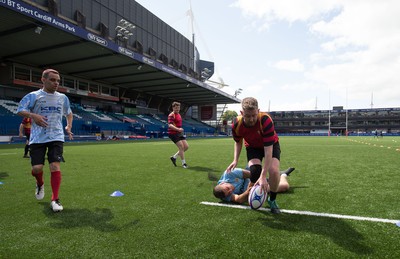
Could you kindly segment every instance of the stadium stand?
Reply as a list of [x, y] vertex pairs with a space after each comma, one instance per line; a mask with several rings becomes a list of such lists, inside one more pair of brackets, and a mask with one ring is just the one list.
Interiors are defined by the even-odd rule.
[[[21, 0], [0, 1], [0, 16], [7, 20], [0, 29], [0, 33], [8, 36], [2, 37], [0, 81], [0, 112], [1, 120], [0, 135], [16, 135], [21, 118], [15, 114], [19, 100], [26, 94], [41, 87], [41, 73], [44, 68], [50, 66], [60, 72], [60, 84], [58, 91], [67, 95], [70, 99], [74, 116], [73, 131], [75, 135], [117, 135], [159, 137], [165, 137], [167, 130], [167, 115], [169, 107], [173, 101], [179, 101], [182, 106], [181, 110], [187, 135], [211, 134], [216, 130], [212, 127], [184, 121], [190, 117], [201, 118], [201, 114], [192, 112], [202, 106], [213, 106], [241, 102], [238, 98], [206, 83], [199, 75], [205, 67], [196, 47], [191, 41], [135, 1], [130, 0], [110, 1], [103, 1], [99, 10], [99, 1], [93, 0], [37, 1]], [[135, 32], [122, 38], [119, 30], [128, 25], [135, 27]], [[214, 72], [214, 62], [207, 62], [207, 68], [211, 69], [211, 76]], [[33, 38], [41, 39], [31, 42], [25, 40]], [[46, 42], [44, 49], [40, 42]]]
[[[141, 138], [145, 136], [149, 138], [162, 138], [167, 137], [167, 115], [163, 114], [138, 114], [136, 115], [120, 113], [108, 113], [89, 107], [84, 107], [73, 102], [71, 105], [74, 116], [73, 131], [75, 135], [79, 135], [86, 136], [90, 135], [94, 136], [102, 133], [108, 136], [123, 136], [121, 135], [132, 136], [129, 138]], [[22, 118], [16, 114], [17, 112], [18, 102], [10, 100], [0, 99], [0, 116], [1, 120], [0, 129], [0, 135], [18, 136], [18, 128], [21, 122]], [[185, 131], [188, 136], [209, 135], [213, 135], [215, 130], [213, 127], [193, 119], [184, 119], [184, 127]]]

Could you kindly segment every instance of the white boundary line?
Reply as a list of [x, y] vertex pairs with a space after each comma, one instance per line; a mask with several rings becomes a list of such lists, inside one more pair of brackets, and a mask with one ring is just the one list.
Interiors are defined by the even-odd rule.
[[[282, 212], [290, 214], [306, 215], [310, 216], [327, 217], [334, 218], [347, 219], [363, 221], [379, 222], [384, 223], [388, 223], [395, 224], [400, 227], [400, 220], [394, 220], [378, 218], [362, 217], [358, 216], [342, 215], [338, 214], [322, 213], [318, 213], [309, 211], [305, 211], [289, 210], [281, 209], [281, 213]], [[248, 206], [219, 203], [211, 202], [201, 202], [200, 204], [213, 206], [226, 207], [236, 208], [243, 209], [252, 209]], [[270, 209], [266, 208], [261, 208], [257, 210], [266, 211], [270, 211]]]
[[10, 155], [15, 155], [18, 153], [2, 153], [1, 155], [0, 153], [1, 156]]

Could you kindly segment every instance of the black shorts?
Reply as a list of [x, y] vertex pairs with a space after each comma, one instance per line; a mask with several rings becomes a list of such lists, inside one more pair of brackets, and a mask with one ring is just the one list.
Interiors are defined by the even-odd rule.
[[[250, 161], [250, 160], [255, 158], [260, 160], [261, 162], [264, 157], [264, 148], [258, 148], [246, 147], [247, 155], [247, 160]], [[273, 150], [272, 157], [277, 159], [280, 160], [280, 155], [281, 153], [279, 141], [273, 144]]]
[[178, 141], [184, 140], [186, 139], [185, 135], [184, 135], [180, 133], [178, 134], [168, 134], [169, 138], [175, 143], [180, 142]]
[[46, 151], [47, 149], [47, 158], [49, 163], [58, 162], [65, 162], [63, 156], [63, 142], [59, 141], [53, 141], [55, 142], [51, 142], [36, 144], [31, 144], [30, 147], [31, 164], [32, 166], [37, 165], [44, 165], [45, 163], [45, 159]]
[[30, 133], [25, 133], [26, 139], [27, 140], [29, 141], [30, 139]]

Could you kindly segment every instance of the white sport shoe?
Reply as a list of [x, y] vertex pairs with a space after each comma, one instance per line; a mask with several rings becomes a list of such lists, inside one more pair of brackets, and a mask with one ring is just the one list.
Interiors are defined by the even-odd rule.
[[53, 211], [55, 212], [59, 212], [63, 210], [63, 207], [58, 199], [50, 202], [52, 203], [50, 204]]
[[44, 189], [44, 183], [43, 185], [39, 187], [39, 186], [36, 185], [35, 196], [37, 200], [41, 200], [43, 199], [45, 194]]
[[186, 169], [187, 167], [188, 169], [188, 165], [185, 163], [181, 166]]

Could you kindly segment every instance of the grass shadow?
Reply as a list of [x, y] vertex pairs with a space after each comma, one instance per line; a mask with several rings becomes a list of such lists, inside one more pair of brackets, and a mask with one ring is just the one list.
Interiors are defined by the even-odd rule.
[[2, 180], [10, 176], [9, 175], [7, 172], [6, 172], [0, 172], [0, 180]]
[[189, 169], [192, 170], [202, 172], [206, 172], [215, 171], [215, 169], [205, 167], [197, 166], [190, 166], [189, 164]]
[[294, 215], [282, 213], [283, 214], [276, 215], [263, 211], [257, 211], [267, 216], [260, 218], [262, 224], [269, 228], [292, 232], [309, 232], [317, 235], [324, 236], [332, 240], [336, 244], [344, 249], [345, 249], [360, 256], [367, 256], [374, 253], [374, 249], [362, 243], [365, 237], [355, 230], [346, 220], [333, 218], [318, 217], [303, 215]]
[[64, 229], [77, 228], [90, 227], [99, 231], [104, 232], [113, 232], [121, 230], [121, 228], [114, 225], [110, 222], [114, 217], [110, 209], [104, 208], [96, 208], [93, 212], [88, 209], [69, 209], [67, 208], [62, 211], [63, 212], [55, 213], [49, 208], [49, 203], [43, 202], [39, 203], [43, 206], [43, 212], [47, 217], [56, 220], [49, 225], [54, 228], [66, 228]]
[[219, 179], [219, 177], [213, 173], [209, 172], [208, 173], [208, 180], [211, 181], [218, 181]]
[[310, 188], [307, 186], [294, 186], [290, 185], [290, 187], [288, 191], [280, 193], [279, 195], [284, 194], [291, 194], [295, 193], [296, 189], [301, 189]]

